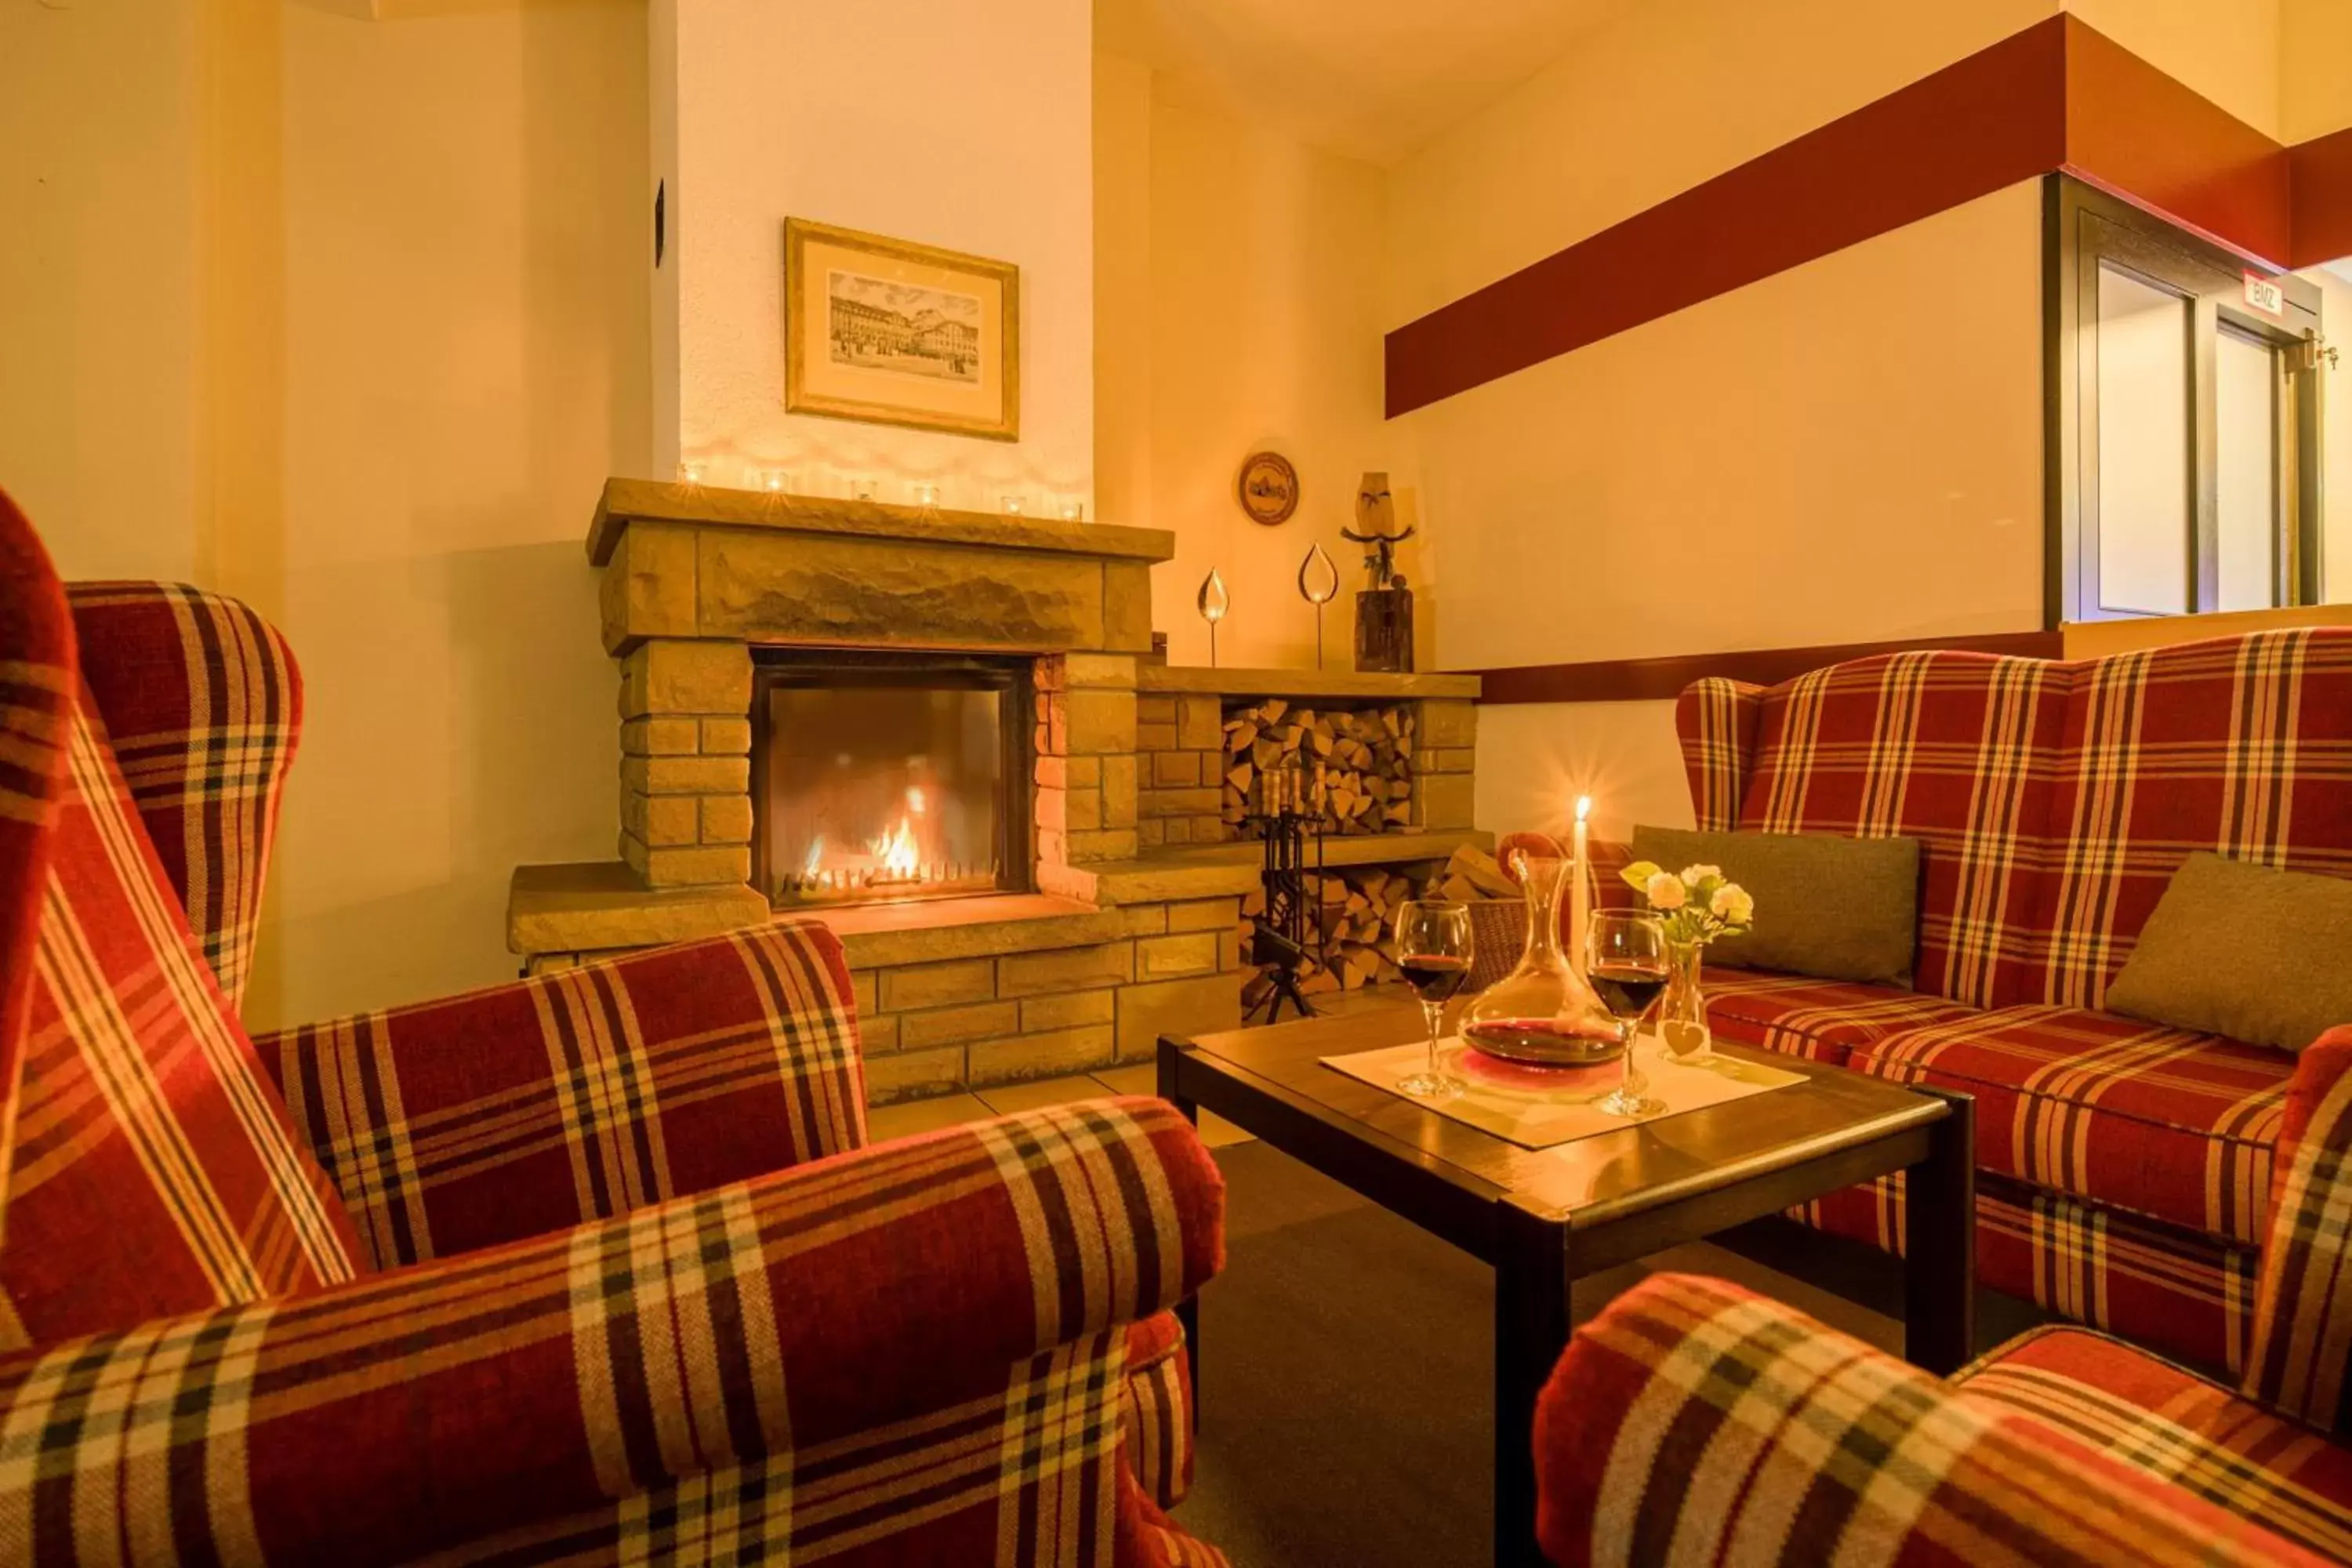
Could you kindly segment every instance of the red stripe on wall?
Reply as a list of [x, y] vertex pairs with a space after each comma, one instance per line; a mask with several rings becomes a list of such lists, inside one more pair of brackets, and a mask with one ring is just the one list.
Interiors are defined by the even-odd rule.
[[2352, 256], [2352, 127], [2292, 148], [2289, 154], [2292, 177], [2294, 248], [2289, 259], [2298, 268]]
[[1394, 417], [2035, 176], [2063, 169], [2271, 265], [2304, 266], [2352, 254], [2352, 131], [2288, 150], [2068, 15], [2051, 18], [1388, 333], [1385, 413]]
[[2065, 89], [2066, 170], [2255, 259], [2281, 265], [2292, 251], [2289, 161], [2284, 147], [2071, 16], [2063, 18], [2067, 27]]
[[1924, 650], [1957, 650], [2051, 659], [2063, 656], [2063, 635], [2053, 630], [1867, 642], [1480, 669], [1482, 705], [1672, 700], [1695, 680], [1719, 676], [1768, 687], [1833, 664], [1885, 653]]
[[1386, 341], [1386, 415], [1395, 416], [2056, 168], [2064, 156], [2064, 18], [2052, 18], [1685, 192], [1388, 334]]

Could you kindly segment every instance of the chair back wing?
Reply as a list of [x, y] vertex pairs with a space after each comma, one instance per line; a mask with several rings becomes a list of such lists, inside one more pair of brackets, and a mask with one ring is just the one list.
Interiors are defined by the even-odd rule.
[[7, 1173], [16, 1126], [16, 1096], [42, 904], [53, 850], [55, 820], [64, 769], [66, 727], [76, 680], [74, 642], [68, 612], [46, 552], [26, 519], [5, 491], [0, 491], [0, 1218], [5, 1218]]
[[[2097, 1008], [2175, 869], [2195, 848], [2286, 868], [2352, 877], [2352, 628], [2305, 628], [2253, 634], [2074, 663], [1946, 651], [1888, 654], [1828, 667], [1759, 692], [1718, 679], [1696, 683], [1678, 704], [1677, 725], [1702, 827], [1919, 837], [1924, 845], [1921, 925], [1914, 989], [1982, 1008], [2053, 1004]], [[1739, 804], [1730, 822], [1721, 816], [1735, 787]]]
[[2346, 1025], [2302, 1053], [2287, 1095], [2275, 1156], [2275, 1181], [2255, 1300], [2254, 1339], [2242, 1392], [2285, 1414], [2340, 1433], [2352, 1433], [2345, 1405], [2347, 1363], [2352, 1362], [2352, 1024]]
[[[0, 1244], [0, 1344], [23, 1344], [126, 1328], [153, 1318], [259, 1300], [352, 1278], [358, 1236], [320, 1164], [294, 1138], [287, 1114], [206, 963], [108, 744], [86, 686], [66, 687], [53, 745], [60, 754], [54, 799], [40, 815], [47, 858], [26, 984], [21, 1058], [6, 1110], [15, 1131], [7, 1167], [5, 1244]], [[63, 606], [63, 595], [25, 521], [12, 510], [0, 518], [0, 560], [11, 567], [0, 622], [34, 621]]]
[[1696, 826], [1702, 831], [1721, 832], [1736, 830], [1752, 763], [1758, 722], [1768, 689], [1723, 678], [1707, 678], [1685, 689], [1677, 701], [1675, 718], [1693, 802]]
[[228, 1003], [241, 1008], [285, 779], [299, 737], [303, 699], [299, 669], [284, 637], [257, 613], [236, 600], [176, 584], [92, 582], [68, 584], [67, 597], [83, 654], [83, 674], [106, 740], [166, 872]]

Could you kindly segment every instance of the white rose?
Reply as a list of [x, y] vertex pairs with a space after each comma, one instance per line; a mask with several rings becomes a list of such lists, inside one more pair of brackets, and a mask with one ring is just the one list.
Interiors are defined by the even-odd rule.
[[1710, 878], [1718, 879], [1722, 876], [1721, 868], [1714, 865], [1695, 865], [1685, 868], [1680, 874], [1682, 881], [1688, 887], [1696, 888]]
[[1754, 908], [1753, 897], [1737, 884], [1726, 884], [1716, 891], [1710, 902], [1711, 910], [1718, 918], [1732, 925], [1743, 925], [1752, 921]]
[[1652, 908], [1667, 910], [1680, 910], [1686, 900], [1686, 890], [1682, 880], [1671, 873], [1661, 871], [1651, 879], [1644, 889]]

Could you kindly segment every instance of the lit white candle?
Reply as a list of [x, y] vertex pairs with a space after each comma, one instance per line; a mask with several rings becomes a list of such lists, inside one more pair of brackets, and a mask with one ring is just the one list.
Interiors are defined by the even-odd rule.
[[1585, 975], [1588, 966], [1587, 944], [1591, 899], [1588, 827], [1590, 796], [1580, 796], [1576, 802], [1573, 831], [1571, 910], [1570, 941], [1571, 963], [1580, 975]]

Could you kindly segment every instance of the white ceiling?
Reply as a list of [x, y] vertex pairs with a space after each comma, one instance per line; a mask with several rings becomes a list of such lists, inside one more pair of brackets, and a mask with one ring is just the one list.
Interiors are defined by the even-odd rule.
[[1580, 37], [1636, 5], [1637, 0], [1096, 0], [1097, 47], [1105, 52], [1139, 59], [1187, 82], [1205, 87], [1239, 109], [1329, 151], [1386, 165], [1396, 163], [1556, 59]]

